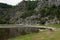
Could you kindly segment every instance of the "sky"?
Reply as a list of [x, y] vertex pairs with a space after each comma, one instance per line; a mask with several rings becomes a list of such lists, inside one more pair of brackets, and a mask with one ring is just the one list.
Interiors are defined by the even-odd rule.
[[22, 1], [23, 0], [0, 0], [0, 3], [6, 3], [10, 5], [14, 5], [12, 6], [16, 5]]

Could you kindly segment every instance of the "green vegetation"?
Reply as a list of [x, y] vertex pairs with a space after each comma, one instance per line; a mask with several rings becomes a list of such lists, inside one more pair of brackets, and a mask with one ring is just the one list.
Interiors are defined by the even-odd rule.
[[60, 21], [60, 8], [59, 10], [60, 6], [56, 6], [54, 5], [50, 7], [46, 7], [42, 9], [40, 9], [40, 13], [42, 16], [43, 17], [50, 16], [49, 20], [50, 19], [52, 19], [56, 16]]
[[47, 27], [49, 27], [60, 28], [60, 24], [51, 24], [47, 25]]
[[16, 26], [16, 24], [0, 24], [0, 26]]
[[0, 8], [7, 9], [13, 7], [11, 5], [7, 5], [7, 4], [0, 3]]
[[[10, 40], [60, 40], [60, 29], [57, 28], [56, 31], [51, 32], [53, 31], [44, 31], [37, 33], [29, 34], [21, 36], [20, 36], [13, 38], [7, 39]], [[48, 25], [51, 26], [56, 27], [60, 27], [60, 25], [58, 24], [54, 24], [56, 25]]]
[[59, 33], [60, 35], [60, 30], [55, 31], [57, 32], [53, 32], [50, 36], [45, 38], [44, 40], [60, 40], [60, 36]]
[[[49, 16], [49, 19], [48, 20], [53, 19], [54, 17], [57, 17], [59, 21], [60, 20], [60, 9], [59, 8], [60, 8], [60, 6], [55, 6], [54, 4], [53, 6], [49, 7], [42, 8], [40, 10], [38, 9], [37, 10], [39, 10], [39, 11], [35, 11], [34, 9], [39, 5], [37, 5], [38, 1], [25, 1], [25, 3], [26, 5], [25, 5], [27, 10], [21, 16], [18, 17], [25, 19], [27, 17], [33, 16], [34, 14], [37, 15], [37, 14], [40, 14], [41, 15], [40, 18], [36, 20], [40, 20], [41, 21], [41, 23], [44, 23], [46, 20], [41, 20], [42, 18], [47, 17]], [[0, 4], [1, 5], [0, 8], [6, 10], [6, 11], [3, 11], [3, 13], [0, 13], [0, 14], [2, 14], [2, 15], [0, 15], [0, 24], [9, 24], [10, 21], [10, 19], [12, 19], [12, 18], [10, 18], [11, 15], [14, 15], [15, 16], [14, 11], [13, 10], [11, 14], [9, 14], [11, 12], [12, 9], [15, 9], [16, 7], [13, 7], [11, 5], [3, 4], [2, 3]], [[12, 16], [14, 20], [14, 17]], [[12, 9], [9, 8], [12, 8]], [[17, 21], [16, 19], [15, 20]], [[43, 21], [45, 21], [43, 22]], [[17, 9], [16, 9], [17, 10]], [[19, 11], [19, 10], [18, 10]], [[13, 14], [12, 14], [13, 13]], [[10, 16], [9, 15], [10, 15]], [[11, 21], [12, 22], [12, 21]], [[15, 23], [15, 22], [14, 23]]]
[[25, 18], [29, 16], [31, 16], [37, 12], [34, 10], [37, 6], [38, 1], [25, 1], [27, 9], [27, 11], [23, 14], [22, 14], [21, 18]]
[[9, 9], [13, 7], [10, 5], [5, 4], [1, 3], [0, 4], [0, 24], [4, 24], [8, 23], [9, 18], [8, 13]]
[[23, 14], [22, 15], [20, 18], [25, 18], [31, 16], [36, 13], [34, 10], [29, 10], [31, 11], [26, 12]]
[[38, 33], [33, 34], [29, 34], [22, 36], [21, 36], [14, 38], [8, 39], [11, 40], [60, 40], [60, 30], [55, 30], [57, 31], [49, 32], [51, 31], [46, 31]]
[[34, 10], [34, 9], [37, 5], [38, 1], [24, 1], [26, 2], [27, 10]]
[[[22, 16], [19, 16], [24, 19], [24, 18], [29, 17], [35, 14], [35, 15], [40, 14], [41, 14], [41, 16], [39, 20], [41, 21], [40, 24], [43, 23], [47, 22], [46, 21], [54, 19], [56, 16], [58, 21], [59, 19], [60, 21], [60, 8], [59, 10], [60, 6], [56, 6], [54, 5], [50, 7], [47, 7], [43, 8], [38, 11], [33, 10], [33, 9], [25, 12], [25, 13], [22, 14]], [[48, 19], [40, 20], [45, 17], [48, 17], [50, 19], [46, 20]], [[32, 5], [28, 2], [29, 5], [28, 4], [29, 7], [27, 8], [29, 9], [30, 6], [29, 6], [30, 5]], [[31, 9], [33, 6], [30, 8]], [[38, 19], [37, 18], [37, 20], [38, 20]]]

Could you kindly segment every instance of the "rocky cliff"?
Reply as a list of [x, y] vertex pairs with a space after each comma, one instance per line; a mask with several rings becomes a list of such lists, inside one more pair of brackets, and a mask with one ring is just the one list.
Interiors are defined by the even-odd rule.
[[59, 23], [60, 18], [59, 14], [60, 16], [59, 12], [60, 13], [59, 9], [60, 11], [59, 7], [60, 9], [60, 0], [41, 0], [39, 1], [23, 1], [9, 10], [7, 13], [9, 18], [7, 23], [18, 24], [41, 24], [39, 23], [43, 24], [48, 23], [56, 24], [58, 20]]

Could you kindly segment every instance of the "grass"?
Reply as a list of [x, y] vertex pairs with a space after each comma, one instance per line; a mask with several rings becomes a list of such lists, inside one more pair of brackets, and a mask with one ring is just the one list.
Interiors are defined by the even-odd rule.
[[60, 28], [60, 24], [51, 24], [47, 25], [47, 27], [51, 27]]
[[[41, 25], [36, 24], [32, 24], [35, 25], [42, 26], [51, 27], [60, 28], [60, 24], [55, 24], [43, 25], [39, 24]], [[17, 24], [0, 24], [0, 26], [17, 26]]]
[[17, 24], [0, 24], [0, 26], [15, 26]]
[[21, 36], [15, 38], [7, 39], [10, 40], [60, 40], [60, 30], [55, 31], [51, 32], [50, 31], [38, 32], [40, 33], [29, 34]]
[[[55, 29], [57, 30], [52, 32], [50, 31], [45, 31], [37, 33], [29, 34], [21, 36], [20, 36], [13, 38], [7, 39], [10, 40], [60, 40], [60, 29]], [[52, 27], [60, 28], [60, 25], [59, 24], [55, 24], [53, 25], [46, 25]]]
[[60, 40], [60, 30], [58, 30], [52, 34], [48, 37], [43, 40]]

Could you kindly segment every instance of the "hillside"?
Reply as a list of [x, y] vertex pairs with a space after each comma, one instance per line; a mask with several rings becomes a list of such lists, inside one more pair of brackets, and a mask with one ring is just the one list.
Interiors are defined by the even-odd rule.
[[[23, 1], [17, 5], [9, 9], [9, 11], [5, 12], [8, 14], [6, 15], [7, 17], [6, 16], [7, 20], [4, 20], [3, 23], [4, 25], [4, 23], [11, 24], [57, 24], [55, 23], [59, 24], [60, 22], [60, 15], [59, 17], [60, 13], [60, 8], [59, 10], [60, 6], [60, 4], [59, 6], [60, 2], [59, 4], [57, 0], [56, 2], [54, 1], [53, 0], [54, 3], [53, 4], [51, 0], [49, 3], [49, 0], [47, 1]], [[2, 18], [4, 19], [6, 18]], [[50, 5], [50, 3], [51, 3], [51, 4]], [[56, 4], [55, 5], [55, 3], [56, 3]], [[57, 6], [57, 4], [58, 4], [58, 5]], [[3, 13], [3, 15], [4, 15], [4, 14]], [[8, 22], [7, 23], [7, 21], [8, 21]]]
[[[60, 8], [59, 4], [57, 7], [56, 5], [51, 5], [51, 6], [48, 3], [46, 3], [46, 1], [44, 1], [45, 3], [43, 3], [43, 1], [24, 1], [20, 3], [15, 8], [15, 9], [14, 9], [15, 11], [12, 11], [13, 14], [15, 15], [11, 16], [11, 19], [9, 20], [9, 23], [15, 23], [15, 24], [19, 24], [22, 23], [22, 24], [25, 24], [26, 23], [26, 24], [37, 24], [38, 23], [38, 24], [45, 24], [45, 23], [48, 23], [49, 20], [49, 23], [51, 23], [51, 24], [56, 24], [58, 20], [59, 21], [60, 20], [60, 16], [59, 16], [60, 14], [59, 13], [60, 13], [60, 11], [59, 11], [60, 9], [59, 8]], [[15, 13], [13, 13], [13, 12], [15, 12]], [[48, 5], [47, 4], [48, 4]], [[47, 5], [47, 6], [46, 6]], [[43, 21], [43, 22], [42, 22]]]
[[3, 4], [5, 3], [0, 3], [0, 14], [4, 13], [2, 12], [5, 11], [12, 7], [11, 5]]
[[11, 5], [3, 4], [5, 3], [0, 3], [0, 24], [6, 23], [6, 20], [5, 22], [7, 15], [7, 11], [11, 8], [13, 7]]

